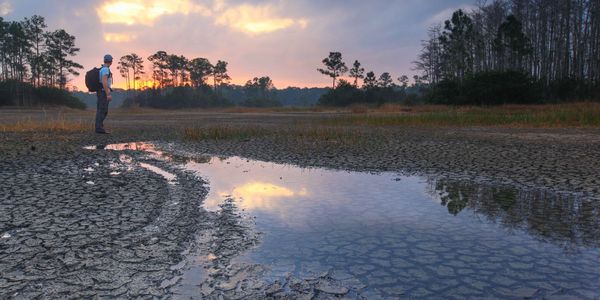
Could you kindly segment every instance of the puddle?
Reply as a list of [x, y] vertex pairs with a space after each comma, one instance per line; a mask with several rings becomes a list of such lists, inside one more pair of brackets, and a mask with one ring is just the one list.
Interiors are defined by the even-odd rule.
[[260, 245], [236, 261], [263, 264], [271, 269], [264, 279], [284, 281], [287, 275], [305, 278], [326, 272], [342, 279], [352, 278], [354, 287], [363, 287], [360, 292], [369, 298], [392, 297], [422, 297], [446, 295], [460, 297], [493, 296], [502, 298], [559, 295], [582, 297], [600, 293], [600, 203], [573, 195], [564, 195], [538, 191], [527, 191], [436, 180], [419, 177], [404, 177], [387, 173], [377, 175], [362, 173], [300, 168], [237, 158], [222, 159], [214, 158], [207, 163], [190, 162], [184, 166], [210, 182], [210, 191], [203, 205], [209, 210], [215, 210], [228, 197], [235, 199], [237, 206], [255, 218], [257, 230], [262, 232]]
[[146, 163], [140, 163], [141, 167], [161, 176], [166, 179], [169, 184], [175, 184], [177, 177], [176, 175], [168, 172], [160, 168], [150, 164]]
[[157, 150], [154, 144], [145, 142], [134, 142], [130, 143], [112, 144], [106, 145], [85, 146], [84, 149], [89, 150], [100, 150], [123, 151], [129, 150], [134, 151], [142, 151], [151, 155], [152, 157], [163, 160], [168, 160], [169, 156], [162, 151]]
[[[596, 298], [600, 295], [600, 202], [574, 194], [560, 194], [543, 191], [529, 191], [485, 185], [387, 173], [375, 174], [303, 168], [237, 158], [207, 158], [188, 162], [179, 167], [192, 171], [209, 182], [210, 191], [202, 206], [209, 211], [217, 211], [226, 199], [233, 199], [236, 206], [246, 215], [254, 218], [257, 231], [261, 232], [260, 245], [236, 259], [235, 263], [265, 265], [269, 271], [262, 273], [266, 282], [285, 282], [289, 276], [302, 279], [325, 274], [366, 298], [427, 298], [432, 296], [454, 298], [490, 297], [497, 298], [542, 298], [551, 297]], [[183, 280], [190, 288], [203, 277], [194, 272], [185, 272]], [[196, 259], [203, 261], [215, 259], [220, 253], [203, 253]], [[147, 168], [172, 181], [175, 175]]]

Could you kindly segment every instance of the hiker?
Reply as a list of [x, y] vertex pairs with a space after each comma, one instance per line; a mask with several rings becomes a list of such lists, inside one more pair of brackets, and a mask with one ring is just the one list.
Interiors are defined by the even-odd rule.
[[111, 89], [112, 85], [112, 74], [110, 70], [110, 66], [112, 65], [113, 58], [110, 54], [104, 55], [104, 63], [99, 71], [99, 77], [100, 85], [97, 91], [97, 109], [96, 116], [95, 129], [96, 133], [101, 134], [109, 134], [104, 128], [104, 121], [108, 113], [109, 102], [112, 101]]

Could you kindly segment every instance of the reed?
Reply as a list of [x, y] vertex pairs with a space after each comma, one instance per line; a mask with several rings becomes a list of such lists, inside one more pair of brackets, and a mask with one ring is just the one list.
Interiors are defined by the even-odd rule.
[[499, 127], [536, 127], [549, 128], [572, 127], [600, 127], [600, 103], [575, 103], [571, 104], [541, 105], [537, 106], [525, 105], [510, 105], [494, 107], [460, 107], [438, 106], [416, 107], [410, 110], [407, 106], [404, 111], [399, 107], [387, 107], [382, 110], [375, 110], [368, 113], [347, 115], [330, 118], [322, 121], [323, 125], [336, 126], [361, 125], [374, 126], [438, 126], [461, 127], [478, 127], [482, 126]]

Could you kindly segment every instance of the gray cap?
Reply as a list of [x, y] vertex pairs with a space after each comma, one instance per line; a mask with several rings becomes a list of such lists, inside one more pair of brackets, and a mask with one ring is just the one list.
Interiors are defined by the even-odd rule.
[[113, 57], [109, 54], [106, 54], [104, 57], [104, 62], [111, 62], [113, 61]]

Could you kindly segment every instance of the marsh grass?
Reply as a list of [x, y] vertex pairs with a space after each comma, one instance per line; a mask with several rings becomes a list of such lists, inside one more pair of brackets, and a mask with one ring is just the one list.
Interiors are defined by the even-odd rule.
[[256, 126], [240, 126], [218, 125], [214, 125], [210, 126], [202, 127], [184, 128], [184, 138], [192, 140], [220, 140], [237, 139], [242, 140], [260, 137], [268, 135], [269, 131], [262, 127]]
[[38, 120], [34, 120], [30, 118], [18, 121], [8, 124], [0, 124], [0, 132], [84, 132], [93, 130], [93, 125], [89, 122], [68, 120], [63, 117]]
[[458, 127], [484, 126], [497, 127], [539, 127], [546, 128], [569, 127], [600, 127], [600, 103], [576, 103], [574, 104], [566, 104], [531, 106], [521, 105], [510, 105], [494, 107], [462, 107], [432, 106], [416, 107], [386, 106], [361, 114], [355, 114], [335, 117], [321, 121], [324, 125], [335, 126], [360, 125], [377, 126], [435, 126]]
[[238, 126], [216, 125], [186, 128], [183, 134], [184, 138], [188, 140], [236, 140], [243, 141], [258, 138], [268, 138], [278, 142], [293, 142], [297, 144], [325, 143], [343, 145], [347, 144], [352, 145], [367, 143], [369, 139], [379, 133], [369, 129], [369, 132], [361, 131], [346, 127], [338, 126], [317, 126], [307, 123], [297, 123], [292, 125], [280, 126]]
[[324, 112], [328, 109], [321, 107], [277, 107], [264, 108], [242, 107], [237, 106], [235, 107], [216, 109], [212, 109], [208, 111], [228, 113], [238, 113], [242, 114], [247, 113], [301, 113], [320, 112]]

